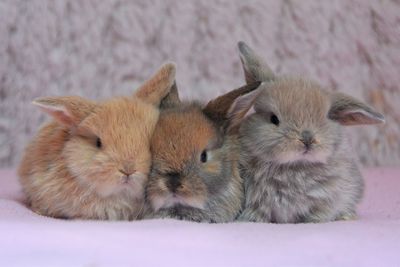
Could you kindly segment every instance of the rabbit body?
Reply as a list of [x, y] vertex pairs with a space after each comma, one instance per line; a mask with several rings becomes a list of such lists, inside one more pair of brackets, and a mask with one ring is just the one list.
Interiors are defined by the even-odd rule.
[[[285, 110], [281, 110], [278, 116], [282, 119], [280, 127], [285, 129], [278, 131], [276, 126], [266, 121], [268, 112], [260, 111], [267, 106], [265, 96], [269, 102], [279, 105], [279, 100], [273, 97], [274, 91], [273, 85], [270, 85], [268, 95], [260, 96], [255, 105], [259, 111], [249, 116], [242, 124], [240, 132], [241, 148], [241, 173], [245, 181], [246, 195], [246, 207], [241, 216], [243, 220], [286, 223], [331, 221], [337, 219], [354, 217], [356, 204], [360, 201], [363, 193], [364, 184], [361, 174], [355, 161], [351, 155], [351, 150], [341, 126], [333, 122], [323, 122], [323, 117], [319, 120], [306, 122], [314, 116], [310, 114], [302, 114], [305, 109], [310, 109], [309, 104], [314, 110], [309, 112], [318, 112], [324, 110], [325, 104], [322, 100], [325, 96], [324, 92], [306, 87], [313, 85], [299, 79], [292, 79], [283, 81], [290, 90], [291, 97], [283, 95], [281, 101], [287, 101], [292, 98], [294, 103], [288, 103]], [[303, 155], [292, 155], [298, 152], [302, 152], [304, 145], [295, 135], [307, 128], [323, 136], [317, 138], [319, 143], [314, 145], [313, 150]], [[297, 101], [302, 99], [308, 99], [302, 107]], [[276, 94], [281, 95], [283, 88], [276, 88]], [[304, 84], [303, 90], [297, 88]], [[316, 100], [314, 104], [313, 100], [314, 93]]]
[[251, 95], [241, 97], [241, 95], [255, 89], [256, 85], [248, 88], [242, 88], [221, 97], [211, 102], [203, 109], [200, 104], [192, 103], [181, 103], [176, 94], [175, 99], [176, 103], [171, 105], [172, 96], [165, 100], [170, 106], [162, 111], [151, 142], [151, 147], [153, 155], [153, 163], [146, 191], [152, 210], [147, 217], [154, 218], [173, 218], [201, 222], [212, 222], [216, 223], [233, 221], [238, 215], [241, 210], [244, 199], [243, 181], [239, 173], [239, 152], [238, 133], [234, 126], [240, 119], [240, 115], [231, 118], [228, 113], [232, 115], [249, 108], [252, 100]]
[[38, 214], [60, 218], [83, 219], [124, 220], [138, 219], [143, 216], [144, 204], [144, 189], [151, 164], [150, 141], [159, 116], [158, 106], [162, 98], [166, 96], [174, 80], [175, 66], [171, 64], [165, 64], [155, 76], [138, 89], [133, 97], [118, 97], [101, 103], [97, 103], [78, 97], [46, 97], [37, 99], [33, 102], [55, 119], [51, 122], [45, 125], [27, 147], [19, 168], [20, 181], [29, 206]]
[[345, 94], [326, 91], [316, 83], [306, 79], [294, 77], [276, 77], [265, 63], [244, 43], [240, 43], [239, 48], [247, 82], [255, 80], [264, 81], [260, 87], [260, 93], [254, 104], [254, 113], [246, 118], [240, 127], [241, 157], [241, 173], [245, 181], [245, 208], [239, 219], [246, 221], [283, 223], [324, 222], [341, 219], [353, 219], [356, 215], [356, 206], [362, 198], [364, 185], [361, 173], [351, 152], [351, 148], [341, 125], [367, 124], [384, 122], [384, 117], [365, 104]]

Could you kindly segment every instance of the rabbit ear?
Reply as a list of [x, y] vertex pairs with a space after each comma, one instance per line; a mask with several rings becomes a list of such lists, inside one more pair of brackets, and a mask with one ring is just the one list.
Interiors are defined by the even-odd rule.
[[256, 90], [262, 82], [254, 82], [234, 90], [216, 98], [208, 103], [203, 110], [204, 114], [219, 125], [223, 126], [226, 131], [228, 131], [233, 128], [240, 124], [241, 121], [244, 117], [251, 107], [255, 99], [259, 93], [259, 90]]
[[384, 123], [385, 121], [384, 116], [373, 109], [367, 105], [361, 102], [350, 96], [340, 93], [336, 93], [332, 95], [332, 103], [328, 115], [329, 118], [338, 122], [343, 125], [350, 125], [371, 124]]
[[65, 97], [43, 97], [35, 99], [32, 103], [38, 106], [45, 112], [52, 116], [56, 121], [68, 127], [74, 127], [78, 125], [85, 117], [89, 115], [96, 105], [95, 103], [80, 97], [76, 96], [67, 96]]
[[269, 66], [265, 63], [263, 59], [256, 54], [247, 44], [241, 41], [238, 45], [240, 56], [245, 75], [246, 82], [251, 83], [257, 81], [270, 81], [275, 79], [275, 75]]
[[181, 100], [180, 100], [178, 91], [176, 83], [176, 81], [175, 81], [166, 97], [163, 98], [159, 107], [164, 109], [166, 108], [170, 108], [175, 106], [179, 106], [181, 104]]
[[161, 101], [169, 92], [174, 82], [175, 78], [176, 71], [176, 67], [174, 63], [167, 63], [162, 65], [160, 69], [148, 80], [138, 89], [135, 95], [143, 100], [156, 106], [159, 106]]

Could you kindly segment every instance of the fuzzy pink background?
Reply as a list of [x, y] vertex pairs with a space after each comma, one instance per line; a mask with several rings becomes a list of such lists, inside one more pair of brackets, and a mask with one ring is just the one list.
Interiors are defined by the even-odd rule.
[[240, 40], [245, 41], [264, 56], [278, 73], [307, 75], [334, 90], [346, 92], [371, 104], [386, 115], [387, 124], [383, 126], [355, 127], [350, 130], [356, 152], [364, 165], [400, 165], [400, 0], [334, 0], [330, 1], [308, 0], [304, 1], [258, 0], [247, 1], [235, 0], [203, 1], [199, 0], [177, 1], [169, 0], [111, 1], [79, 1], [43, 0], [39, 1], [1, 0], [0, 8], [0, 167], [11, 167], [17, 164], [24, 147], [47, 117], [30, 104], [32, 99], [39, 96], [76, 94], [96, 99], [117, 95], [129, 94], [163, 62], [169, 59], [178, 63], [178, 85], [184, 98], [199, 98], [205, 100], [243, 84], [243, 77], [237, 53], [236, 43]]

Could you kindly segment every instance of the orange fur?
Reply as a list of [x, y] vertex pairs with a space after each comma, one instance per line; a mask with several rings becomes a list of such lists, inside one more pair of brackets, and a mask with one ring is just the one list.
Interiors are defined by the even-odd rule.
[[[42, 128], [36, 137], [27, 148], [19, 169], [20, 181], [29, 203], [34, 211], [43, 215], [58, 217], [89, 219], [134, 219], [142, 217], [144, 204], [144, 188], [151, 163], [150, 140], [159, 117], [158, 104], [165, 97], [172, 85], [175, 73], [173, 65], [166, 64], [170, 72], [167, 76], [165, 66], [150, 80], [138, 90], [134, 97], [128, 98], [122, 97], [109, 100], [98, 104], [76, 97], [43, 98], [35, 101], [40, 107], [54, 117], [55, 121], [49, 123]], [[101, 147], [96, 147], [97, 140], [101, 140]]]
[[[171, 168], [175, 168], [178, 169], [183, 167], [182, 164], [184, 164], [187, 159], [191, 158], [193, 153], [198, 153], [207, 148], [207, 146], [210, 140], [217, 139], [217, 134], [214, 127], [206, 117], [201, 113], [197, 107], [190, 107], [184, 112], [171, 112], [165, 111], [161, 116], [156, 128], [152, 141], [152, 149], [154, 153], [157, 153], [158, 158], [169, 162]], [[164, 139], [168, 136], [168, 142]]]
[[164, 99], [161, 106], [165, 107], [161, 114], [151, 141], [152, 161], [152, 169], [146, 189], [146, 196], [151, 206], [148, 217], [168, 217], [195, 221], [220, 222], [232, 221], [240, 211], [243, 199], [243, 185], [238, 168], [239, 150], [237, 132], [232, 130], [239, 124], [259, 93], [256, 89], [259, 83], [238, 88], [211, 101], [203, 108], [197, 103], [181, 103], [178, 96], [177, 88], [172, 90], [168, 97]]
[[[218, 137], [215, 128], [212, 124], [203, 114], [198, 106], [188, 106], [184, 112], [169, 111], [164, 111], [161, 115], [151, 142], [151, 148], [157, 169], [163, 173], [182, 171], [187, 167], [188, 161], [197, 160], [199, 153], [208, 147], [210, 140], [216, 140]], [[181, 186], [178, 190], [183, 202], [188, 203], [188, 202], [195, 203], [198, 207], [203, 206], [207, 198], [207, 189], [204, 183], [202, 183], [200, 177], [193, 176], [191, 177], [183, 177]], [[154, 180], [149, 182], [148, 192], [150, 199], [154, 199], [158, 197], [165, 197], [169, 195], [170, 191], [167, 186], [165, 180], [160, 179], [154, 184]], [[212, 168], [207, 170], [219, 175], [216, 168]], [[216, 165], [212, 162], [204, 165]]]

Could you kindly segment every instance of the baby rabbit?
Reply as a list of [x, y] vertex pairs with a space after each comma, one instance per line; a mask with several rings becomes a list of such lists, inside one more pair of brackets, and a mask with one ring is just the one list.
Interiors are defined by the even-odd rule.
[[151, 206], [152, 212], [146, 217], [153, 218], [172, 218], [200, 222], [226, 222], [233, 221], [238, 215], [242, 207], [244, 199], [244, 190], [238, 167], [239, 156], [237, 135], [239, 123], [251, 106], [256, 96], [259, 83], [254, 83], [229, 92], [211, 101], [203, 108], [197, 103], [182, 103], [179, 99], [177, 88], [174, 86], [169, 95], [162, 102], [162, 111], [151, 142], [151, 147], [153, 162], [148, 184], [146, 188], [146, 196]]
[[156, 125], [159, 115], [158, 107], [161, 101], [168, 93], [175, 79], [175, 64], [165, 64], [154, 76], [138, 89], [133, 97], [121, 97], [98, 103], [75, 96], [65, 97], [45, 97], [36, 99], [32, 102], [55, 119], [43, 127], [27, 148], [19, 169], [20, 183], [31, 207], [37, 214], [61, 218], [127, 220], [140, 218], [143, 214], [144, 196], [144, 188], [151, 165], [150, 140]]
[[265, 63], [245, 43], [240, 42], [238, 46], [247, 82], [264, 81], [260, 87], [261, 92], [254, 104], [255, 113], [247, 117], [243, 122], [240, 129], [240, 139], [242, 150], [240, 161], [241, 165], [241, 173], [245, 181], [246, 204], [240, 219], [246, 221], [284, 223], [319, 222], [356, 218], [356, 205], [363, 196], [363, 179], [349, 148], [350, 146], [344, 135], [342, 125], [372, 124], [384, 122], [384, 117], [365, 104], [345, 94], [325, 91], [316, 83], [300, 78], [276, 77]]

